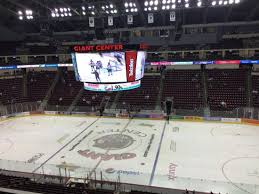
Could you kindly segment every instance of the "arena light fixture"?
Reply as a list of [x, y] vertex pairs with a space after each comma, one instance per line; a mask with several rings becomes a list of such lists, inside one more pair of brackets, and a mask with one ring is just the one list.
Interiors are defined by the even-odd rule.
[[[67, 7], [62, 7], [58, 8], [54, 8], [51, 12], [51, 17], [56, 18], [63, 17], [61, 18], [66, 17], [70, 17], [72, 16], [71, 9]], [[85, 8], [83, 5], [81, 8], [85, 10]]]
[[25, 19], [30, 20], [34, 19], [33, 12], [32, 10], [28, 9], [24, 10], [25, 11], [20, 10], [17, 12], [18, 16], [19, 21], [20, 20], [24, 20]]
[[242, 1], [240, 0], [211, 0], [211, 6], [227, 6], [235, 4], [238, 4]]
[[135, 0], [127, 0], [124, 4], [125, 11], [126, 13], [131, 12], [129, 13], [134, 13], [138, 12], [138, 10], [137, 6], [135, 2]]
[[162, 4], [161, 9], [164, 10], [169, 10], [176, 9], [176, 3], [175, 5], [176, 1], [177, 0], [162, 0], [162, 2], [161, 0]]
[[[108, 4], [104, 4], [101, 6], [103, 13], [108, 14], [117, 14], [118, 12], [118, 8], [117, 10], [116, 4], [110, 3]], [[128, 6], [129, 6], [127, 2], [127, 4], [125, 2], [124, 7], [125, 5]], [[92, 15], [94, 15], [93, 13]]]
[[202, 6], [202, 2], [203, 1], [199, 0], [197, 2], [197, 7], [201, 7]]
[[160, 3], [161, 5], [161, 2], [163, 6], [164, 2], [165, 4], [167, 0], [161, 0], [163, 1], [159, 0], [146, 0], [144, 3], [144, 11], [158, 11], [160, 9], [161, 9]]

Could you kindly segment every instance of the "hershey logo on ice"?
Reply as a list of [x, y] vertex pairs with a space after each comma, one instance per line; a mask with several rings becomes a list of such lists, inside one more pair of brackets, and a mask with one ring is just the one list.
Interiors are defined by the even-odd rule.
[[134, 75], [133, 69], [135, 68], [133, 68], [134, 64], [134, 59], [130, 59], [130, 71], [129, 75], [130, 77]]

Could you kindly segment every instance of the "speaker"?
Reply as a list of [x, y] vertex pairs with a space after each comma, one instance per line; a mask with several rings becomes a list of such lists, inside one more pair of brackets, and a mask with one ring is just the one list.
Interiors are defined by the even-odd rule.
[[96, 28], [95, 31], [96, 39], [99, 40], [104, 40], [105, 38], [104, 32], [104, 28]]
[[166, 104], [166, 114], [169, 115], [171, 114], [172, 110], [172, 101], [168, 101], [167, 99]]

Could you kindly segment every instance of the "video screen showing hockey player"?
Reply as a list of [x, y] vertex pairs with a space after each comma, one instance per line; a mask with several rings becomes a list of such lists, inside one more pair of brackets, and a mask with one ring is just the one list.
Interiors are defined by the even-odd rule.
[[106, 83], [127, 82], [126, 72], [125, 57], [125, 53], [123, 52], [114, 52], [110, 53], [76, 53], [76, 58], [77, 68], [76, 68], [78, 72], [79, 80], [83, 82], [89, 82], [96, 83], [94, 82], [102, 83]]
[[144, 74], [145, 62], [146, 56], [146, 52], [142, 51], [138, 51], [137, 54], [136, 70], [136, 80], [141, 80], [139, 79], [143, 78]]

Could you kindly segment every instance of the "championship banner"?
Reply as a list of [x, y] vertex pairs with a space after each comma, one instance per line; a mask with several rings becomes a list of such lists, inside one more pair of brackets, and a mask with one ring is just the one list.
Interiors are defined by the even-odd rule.
[[127, 18], [127, 23], [131, 25], [132, 23], [133, 25], [133, 15], [128, 15]]
[[148, 16], [148, 22], [149, 24], [154, 23], [154, 17], [153, 13], [149, 13]]
[[176, 16], [175, 11], [171, 11], [170, 14], [170, 21], [172, 22], [176, 21]]
[[89, 17], [89, 27], [95, 27], [95, 24], [94, 17]]
[[132, 82], [135, 81], [136, 73], [136, 66], [137, 56], [137, 52], [135, 51], [126, 51], [126, 57], [125, 55], [126, 61], [126, 68], [127, 80], [128, 82]]
[[113, 26], [113, 16], [108, 16], [108, 26]]

